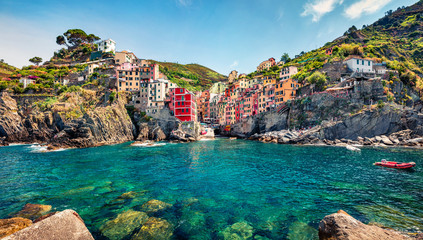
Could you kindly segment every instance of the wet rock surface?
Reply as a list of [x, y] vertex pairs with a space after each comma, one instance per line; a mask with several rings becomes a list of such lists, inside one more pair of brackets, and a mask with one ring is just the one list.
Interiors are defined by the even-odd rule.
[[341, 210], [336, 213], [327, 216], [319, 223], [319, 239], [324, 240], [333, 240], [331, 239], [348, 240], [394, 240], [409, 239], [411, 238], [398, 232], [393, 230], [388, 229], [384, 229], [377, 226], [363, 224], [363, 223], [355, 219], [345, 212]]
[[13, 215], [15, 217], [20, 217], [29, 219], [34, 220], [49, 212], [52, 208], [52, 206], [50, 205], [35, 204], [27, 203], [20, 211]]
[[4, 219], [0, 219], [0, 238], [2, 238], [10, 235], [20, 230], [30, 226], [32, 225], [32, 221], [28, 219], [19, 217], [15, 217], [17, 218]]

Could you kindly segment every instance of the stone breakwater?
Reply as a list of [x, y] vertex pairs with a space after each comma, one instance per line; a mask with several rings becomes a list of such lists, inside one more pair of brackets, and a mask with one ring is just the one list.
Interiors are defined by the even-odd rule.
[[390, 146], [413, 147], [423, 147], [423, 137], [414, 135], [411, 130], [405, 130], [393, 133], [387, 136], [383, 135], [377, 136], [371, 138], [367, 137], [358, 137], [357, 140], [345, 139], [346, 138], [332, 140], [322, 139], [320, 134], [322, 129], [318, 126], [311, 129], [298, 131], [285, 130], [270, 132], [262, 134], [254, 134], [247, 139], [251, 140], [255, 140], [263, 142], [285, 144], [315, 145], [321, 145], [340, 146], [344, 147], [348, 145], [371, 146], [376, 146], [385, 147]]

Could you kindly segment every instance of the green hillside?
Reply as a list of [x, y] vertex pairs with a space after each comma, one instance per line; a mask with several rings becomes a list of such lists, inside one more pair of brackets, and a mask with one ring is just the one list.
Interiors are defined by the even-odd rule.
[[[412, 86], [419, 90], [423, 90], [423, 84], [420, 78], [423, 74], [423, 0], [409, 7], [398, 8], [396, 11], [388, 11], [385, 16], [373, 24], [358, 30], [354, 25], [341, 37], [316, 50], [301, 54], [285, 65], [298, 65], [300, 72], [295, 77], [304, 82], [316, 70], [322, 68], [325, 63], [336, 61], [341, 61], [351, 55], [356, 55], [367, 58], [371, 58], [377, 62], [386, 62], [388, 68], [398, 70], [400, 78], [403, 82]], [[330, 56], [326, 54], [326, 50], [331, 48], [334, 50]]]
[[17, 69], [17, 68], [10, 65], [6, 63], [2, 60], [1, 62], [0, 60], [0, 81], [3, 78], [7, 78], [14, 73]]
[[164, 62], [160, 62], [152, 60], [150, 62], [156, 63], [160, 65], [160, 71], [166, 75], [169, 80], [178, 84], [179, 86], [184, 87], [192, 91], [197, 91], [207, 89], [211, 87], [213, 83], [227, 80], [227, 77], [213, 70], [198, 64], [187, 64], [185, 65], [176, 63]]

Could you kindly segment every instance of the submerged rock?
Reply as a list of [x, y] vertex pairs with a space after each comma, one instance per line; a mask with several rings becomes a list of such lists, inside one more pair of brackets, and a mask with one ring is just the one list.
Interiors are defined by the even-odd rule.
[[30, 226], [32, 225], [32, 221], [28, 219], [19, 217], [15, 217], [17, 218], [4, 219], [0, 219], [0, 238], [2, 238], [12, 234], [20, 230]]
[[127, 192], [122, 194], [117, 198], [120, 199], [132, 199], [139, 195], [140, 193], [133, 191], [129, 191], [131, 192]]
[[363, 223], [355, 219], [345, 212], [341, 210], [336, 213], [327, 216], [319, 223], [319, 239], [324, 240], [330, 240], [334, 239], [343, 240], [394, 240], [409, 239], [409, 237], [401, 234], [401, 233], [391, 230], [385, 229], [375, 226], [363, 224]]
[[316, 239], [318, 235], [318, 231], [307, 224], [306, 223], [297, 221], [298, 222], [295, 222], [290, 226], [288, 234], [288, 239], [295, 240], [301, 240]]
[[157, 200], [153, 199], [142, 205], [141, 210], [148, 213], [154, 213], [163, 210], [172, 206], [171, 204], [166, 203], [159, 200]]
[[17, 217], [27, 218], [33, 220], [34, 220], [49, 212], [52, 208], [52, 206], [50, 205], [35, 204], [27, 203], [23, 208], [22, 210], [12, 216]]
[[135, 229], [139, 227], [147, 221], [148, 217], [146, 213], [132, 210], [127, 211], [120, 214], [114, 219], [107, 222], [100, 228], [102, 235], [112, 240], [116, 239], [117, 240], [122, 239], [131, 234]]
[[164, 240], [169, 239], [172, 237], [173, 233], [173, 226], [167, 221], [163, 219], [152, 217], [150, 217], [147, 222], [144, 223], [139, 232], [132, 237], [131, 240]]
[[244, 222], [238, 222], [226, 228], [222, 233], [225, 240], [246, 239], [252, 239], [252, 238], [254, 231], [253, 227], [246, 222], [242, 221]]
[[65, 210], [34, 224], [19, 231], [1, 240], [24, 240], [28, 239], [33, 240], [44, 240], [48, 239], [65, 240], [94, 240], [91, 234], [86, 227], [83, 221], [80, 217], [75, 211], [71, 210]]

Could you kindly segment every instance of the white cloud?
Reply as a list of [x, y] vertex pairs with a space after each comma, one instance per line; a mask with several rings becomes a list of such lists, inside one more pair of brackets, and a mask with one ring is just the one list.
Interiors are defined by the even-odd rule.
[[232, 68], [236, 67], [240, 64], [239, 63], [238, 61], [234, 61], [232, 65], [229, 66]]
[[312, 21], [314, 22], [318, 22], [322, 16], [333, 11], [335, 9], [336, 5], [340, 5], [342, 4], [344, 0], [314, 0], [313, 2], [309, 2], [304, 5], [304, 12], [300, 15], [304, 16], [308, 16], [309, 15], [313, 16]]
[[370, 14], [376, 12], [385, 6], [390, 2], [393, 0], [361, 0], [357, 2], [356, 2], [350, 6], [345, 10], [345, 14], [348, 18], [353, 19], [360, 18], [363, 13], [366, 14]]
[[185, 6], [190, 6], [192, 4], [192, 0], [177, 0], [177, 4], [178, 3], [181, 5], [187, 7]]

